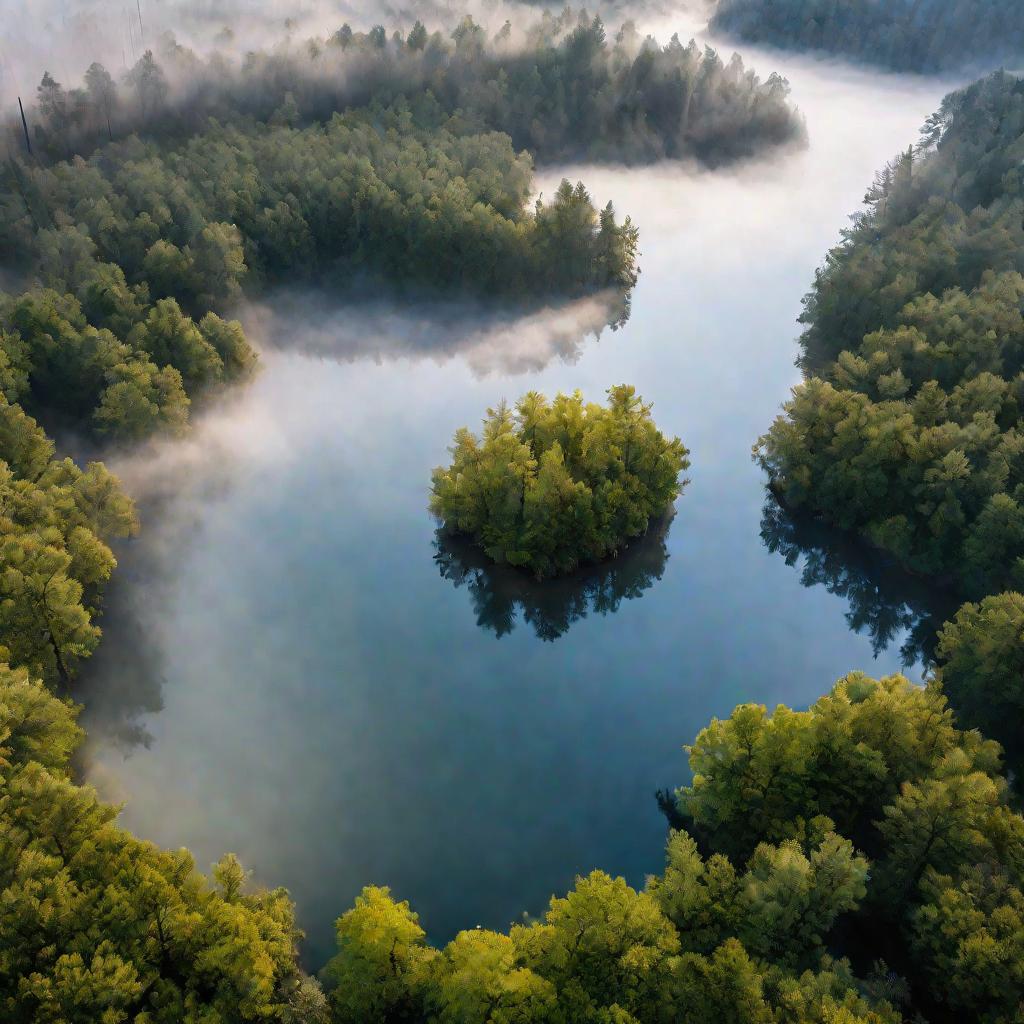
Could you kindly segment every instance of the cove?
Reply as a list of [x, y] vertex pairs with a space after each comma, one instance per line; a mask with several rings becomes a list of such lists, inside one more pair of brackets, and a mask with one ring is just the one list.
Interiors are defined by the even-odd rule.
[[[487, 320], [438, 321], [420, 307], [341, 306], [325, 296], [279, 295], [240, 312], [262, 352], [260, 377], [207, 412], [184, 442], [161, 442], [112, 463], [145, 512], [143, 535], [120, 552], [122, 566], [103, 624], [107, 639], [83, 678], [84, 773], [106, 798], [126, 801], [122, 821], [144, 838], [193, 850], [201, 867], [231, 849], [262, 884], [287, 886], [297, 903], [310, 966], [330, 955], [333, 921], [365, 883], [385, 884], [412, 902], [432, 938], [442, 942], [462, 927], [504, 927], [571, 885], [574, 874], [599, 867], [637, 884], [661, 865], [665, 826], [653, 792], [687, 781], [684, 745], [710, 719], [745, 701], [805, 706], [849, 670], [896, 672], [909, 623], [897, 613], [883, 643], [860, 623], [845, 594], [816, 584], [797, 545], [790, 563], [761, 539], [765, 489], [749, 451], [799, 377], [793, 363], [801, 294], [879, 165], [909, 143], [951, 84], [866, 73], [747, 50], [755, 67], [786, 72], [808, 120], [811, 148], [714, 174], [680, 167], [544, 169], [537, 186], [549, 194], [563, 173], [584, 178], [602, 204], [609, 199], [640, 223], [643, 272], [626, 327], [593, 338], [594, 310], [585, 303], [497, 327]], [[673, 518], [626, 555], [617, 578], [600, 569], [545, 591], [499, 576], [458, 551], [440, 550], [426, 506], [430, 469], [443, 462], [453, 432], [502, 398], [579, 388], [594, 400], [620, 381], [635, 384], [663, 431], [679, 435], [692, 451], [691, 479]]]

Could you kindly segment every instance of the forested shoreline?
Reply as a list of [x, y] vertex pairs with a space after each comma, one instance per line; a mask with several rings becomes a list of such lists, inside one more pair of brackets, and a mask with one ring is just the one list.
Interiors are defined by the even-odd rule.
[[[1024, 378], [1022, 302], [1024, 295], [1024, 207], [1015, 187], [1024, 135], [1024, 81], [999, 72], [949, 97], [925, 127], [920, 142], [882, 170], [866, 195], [866, 208], [829, 256], [806, 300], [801, 363], [807, 377], [754, 452], [786, 505], [810, 510], [891, 554], [909, 570], [952, 587], [960, 596], [982, 604], [965, 606], [940, 647], [940, 669], [951, 692], [976, 714], [975, 721], [1005, 740], [1016, 740], [1024, 701], [1024, 684], [1000, 682], [1000, 675], [964, 669], [974, 658], [961, 649], [1000, 644], [996, 659], [1016, 660], [1022, 621], [1016, 591], [1023, 587], [1024, 543], [1020, 504], [1024, 494], [1018, 471], [1021, 415], [1016, 399]], [[997, 642], [983, 626], [985, 621], [1007, 621]]]
[[[1024, 203], [1019, 194], [1024, 125], [1024, 81], [1001, 73], [947, 99], [917, 146], [883, 170], [841, 246], [830, 254], [807, 303], [802, 365], [809, 376], [755, 451], [784, 501], [865, 537], [919, 574], [951, 580], [970, 598], [938, 638], [940, 666], [927, 686], [851, 672], [804, 712], [745, 703], [701, 731], [688, 751], [693, 781], [664, 800], [673, 817], [664, 870], [638, 889], [598, 869], [507, 933], [476, 927], [435, 948], [409, 903], [371, 885], [337, 921], [338, 952], [315, 980], [299, 966], [300, 933], [287, 891], [255, 889], [232, 854], [203, 876], [186, 850], [164, 851], [117, 825], [118, 809], [75, 780], [70, 759], [83, 738], [73, 700], [75, 667], [96, 648], [103, 587], [116, 567], [111, 544], [139, 529], [134, 507], [104, 466], [60, 460], [43, 427], [58, 422], [122, 444], [187, 429], [189, 407], [253, 373], [256, 355], [231, 315], [241, 297], [295, 276], [344, 289], [370, 282], [520, 303], [617, 291], [625, 301], [637, 279], [638, 229], [570, 182], [532, 205], [532, 160], [521, 144], [553, 158], [690, 157], [712, 164], [801, 136], [781, 80], [760, 84], [741, 66], [691, 48], [606, 41], [601, 23], [570, 14], [541, 20], [535, 87], [526, 57], [483, 57], [479, 29], [464, 21], [449, 44], [415, 28], [407, 37], [339, 32], [329, 45], [390, 64], [435, 62], [431, 90], [407, 87], [353, 108], [283, 89], [263, 112], [220, 105], [186, 130], [174, 111], [145, 128], [165, 82], [151, 53], [131, 73], [142, 120], [105, 124], [119, 96], [95, 69], [87, 112], [69, 121], [76, 100], [47, 75], [40, 90], [42, 160], [10, 159], [0, 176], [0, 243], [30, 287], [0, 302], [0, 529], [0, 1016], [14, 1024], [242, 1024], [530, 1024], [898, 1024], [917, 1020], [1011, 1024], [1024, 1008], [1024, 823], [997, 744], [965, 724], [1015, 728], [1024, 703], [1020, 674], [1024, 577], [1024, 408]], [[434, 512], [493, 558], [548, 576], [612, 555], [672, 509], [690, 453], [655, 429], [648, 407], [626, 386], [611, 388], [607, 410], [567, 394], [490, 411], [482, 441], [460, 430], [451, 466], [434, 471]], [[745, 109], [747, 139], [701, 150], [694, 135], [702, 75], [726, 110]], [[504, 75], [508, 95], [551, 99], [543, 115], [565, 123], [549, 136], [501, 98], [469, 99]], [[589, 102], [630, 93], [637, 103], [602, 122]], [[585, 124], [608, 148], [583, 151], [568, 127]]]
[[987, 71], [1000, 66], [1019, 67], [1024, 54], [1024, 10], [1013, 0], [805, 0], [718, 0], [710, 23], [713, 30], [745, 42], [836, 55], [896, 70], [932, 74], [960, 70]]

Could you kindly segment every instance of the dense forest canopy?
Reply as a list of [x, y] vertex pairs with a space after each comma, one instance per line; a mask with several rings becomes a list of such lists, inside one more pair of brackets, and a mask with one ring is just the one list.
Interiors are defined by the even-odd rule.
[[[484, 296], [512, 307], [600, 295], [614, 326], [629, 316], [628, 294], [636, 281], [638, 235], [628, 218], [620, 225], [610, 204], [598, 211], [583, 185], [564, 182], [549, 200], [533, 200], [532, 158], [515, 150], [507, 134], [469, 126], [461, 112], [448, 113], [428, 89], [336, 112], [320, 110], [327, 120], [301, 116], [290, 91], [260, 115], [212, 89], [219, 121], [198, 116], [188, 125], [173, 115], [163, 70], [147, 52], [120, 89], [98, 64], [88, 70], [85, 88], [69, 94], [47, 73], [39, 89], [36, 153], [49, 159], [12, 157], [0, 171], [0, 241], [8, 269], [38, 286], [0, 304], [0, 354], [7, 369], [6, 395], [44, 417], [129, 441], [158, 429], [181, 430], [196, 397], [250, 372], [256, 359], [238, 324], [219, 316], [275, 282], [310, 281], [358, 298], [371, 284], [421, 295]], [[121, 115], [140, 131], [108, 142]], [[204, 70], [228, 83], [232, 73], [213, 61]], [[71, 155], [81, 142], [89, 155]]]
[[[1024, 330], [1024, 203], [1017, 184], [1024, 150], [1024, 80], [1000, 72], [948, 97], [926, 125], [920, 142], [883, 169], [867, 193], [865, 207], [820, 271], [806, 303], [801, 362], [808, 376], [755, 451], [782, 500], [791, 507], [809, 509], [891, 553], [912, 571], [946, 582], [972, 599], [1024, 587]], [[995, 709], [995, 728], [1014, 730]], [[1009, 706], [1019, 714], [1019, 696]]]
[[[674, 38], [664, 47], [625, 21], [611, 39], [599, 18], [569, 9], [505, 27], [492, 37], [468, 15], [450, 34], [429, 30], [419, 21], [406, 33], [380, 25], [363, 34], [343, 24], [332, 36], [246, 54], [239, 64], [228, 52], [204, 60], [166, 36], [154, 52], [147, 52], [119, 83], [102, 65], [92, 64], [81, 87], [66, 89], [47, 72], [38, 91], [32, 127], [37, 150], [61, 158], [135, 131], [151, 136], [187, 136], [203, 130], [211, 117], [219, 122], [284, 120], [296, 127], [329, 121], [334, 113], [375, 103], [386, 107], [404, 100], [416, 107], [427, 94], [463, 133], [497, 131], [509, 135], [516, 150], [528, 149], [539, 163], [585, 160], [640, 164], [666, 158], [694, 158], [712, 166], [767, 152], [780, 145], [804, 142], [804, 122], [788, 100], [789, 84], [775, 73], [763, 81], [735, 55], [725, 63], [714, 50]], [[17, 146], [21, 123], [12, 123], [9, 132], [11, 146]]]
[[688, 452], [678, 438], [668, 439], [658, 431], [650, 416], [651, 405], [644, 403], [629, 385], [610, 388], [608, 407], [584, 402], [581, 394], [559, 395], [551, 401], [537, 392], [527, 393], [511, 410], [504, 403], [488, 411], [480, 438], [463, 427], [455, 435], [450, 467], [437, 467], [432, 476], [431, 510], [449, 532], [467, 535], [494, 561], [528, 569], [538, 578], [567, 573], [582, 565], [605, 559], [645, 532], [651, 520], [665, 515], [684, 484], [678, 478], [689, 467]]
[[296, 929], [290, 901], [283, 889], [252, 895], [243, 892], [246, 876], [235, 857], [227, 857], [216, 866], [212, 883], [199, 874], [187, 850], [164, 851], [137, 839], [116, 824], [117, 808], [101, 803], [92, 790], [73, 783], [68, 760], [82, 737], [72, 707], [49, 693], [26, 669], [0, 668], [0, 1017], [13, 1024], [44, 1021], [176, 1024], [205, 1022], [315, 1020], [286, 1014], [308, 1002], [308, 982], [303, 980], [295, 960]]
[[504, 134], [461, 134], [427, 97], [417, 110], [403, 104], [334, 115], [328, 123], [301, 128], [250, 121], [213, 125], [179, 145], [130, 139], [101, 147], [90, 159], [38, 169], [15, 164], [7, 169], [0, 232], [3, 244], [43, 280], [81, 289], [99, 264], [118, 266], [131, 289], [143, 286], [149, 299], [172, 297], [194, 315], [231, 306], [244, 286], [303, 276], [349, 290], [368, 279], [458, 293], [484, 293], [521, 301], [534, 294], [571, 296], [606, 289], [628, 290], [635, 281], [636, 233], [629, 224], [618, 226], [611, 209], [596, 211], [584, 187], [565, 184], [549, 202], [528, 203], [533, 178], [529, 156], [516, 153]]
[[[898, 676], [877, 681], [854, 672], [804, 713], [747, 704], [704, 730], [689, 750], [695, 783], [678, 791], [675, 813], [681, 828], [669, 836], [664, 874], [650, 878], [641, 892], [599, 871], [580, 879], [566, 898], [553, 898], [545, 917], [502, 934], [464, 931], [442, 950], [431, 948], [411, 907], [372, 887], [338, 921], [339, 954], [324, 974], [336, 987], [331, 998], [336, 1020], [640, 1022], [711, 1021], [895, 1024], [925, 1012], [932, 1021], [970, 1019], [991, 1024], [1016, 1018], [1024, 991], [1018, 969], [1022, 946], [1021, 854], [1024, 850], [1024, 820], [1011, 808], [996, 745], [957, 729], [939, 691], [917, 688]], [[860, 979], [838, 954], [854, 957], [868, 968]]]
[[56, 459], [52, 441], [20, 407], [0, 395], [0, 641], [5, 657], [53, 685], [67, 685], [79, 661], [93, 653], [101, 634], [94, 620], [104, 587], [117, 563], [109, 542], [135, 532], [137, 525], [132, 504], [121, 492], [118, 481], [98, 462], [82, 470], [69, 459]]
[[822, 51], [898, 70], [931, 73], [968, 68], [988, 70], [1001, 65], [1017, 68], [1024, 57], [1024, 7], [1016, 0], [718, 0], [711, 22], [712, 29], [744, 41], [789, 49]]

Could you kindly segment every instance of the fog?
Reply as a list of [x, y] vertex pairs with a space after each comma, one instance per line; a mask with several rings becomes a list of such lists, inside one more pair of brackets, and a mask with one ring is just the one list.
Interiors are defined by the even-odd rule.
[[325, 293], [306, 290], [279, 290], [239, 311], [251, 340], [263, 351], [295, 352], [347, 361], [429, 358], [442, 363], [458, 357], [479, 377], [495, 372], [514, 374], [543, 369], [553, 358], [572, 365], [578, 358], [585, 343], [615, 329], [608, 326], [617, 317], [622, 298], [614, 294], [601, 294], [516, 316], [506, 310], [497, 312], [471, 302], [419, 304], [368, 300], [355, 305]]
[[[318, 966], [330, 950], [331, 923], [364, 883], [389, 884], [420, 911], [431, 937], [446, 939], [459, 927], [506, 924], [570, 884], [574, 873], [600, 866], [637, 884], [659, 865], [664, 829], [652, 792], [686, 781], [682, 746], [705, 721], [744, 700], [805, 705], [850, 669], [897, 670], [917, 599], [880, 581], [871, 615], [861, 614], [838, 552], [832, 577], [807, 571], [799, 534], [788, 536], [788, 561], [761, 541], [764, 487], [749, 451], [799, 377], [793, 363], [801, 295], [879, 166], [910, 141], [952, 83], [890, 76], [748, 51], [754, 67], [786, 73], [807, 121], [811, 146], [721, 172], [677, 164], [637, 170], [576, 166], [545, 169], [536, 187], [546, 193], [567, 173], [640, 224], [643, 272], [624, 328], [598, 334], [608, 310], [602, 298], [540, 310], [514, 321], [477, 307], [409, 306], [370, 296], [357, 307], [295, 289], [269, 294], [237, 311], [261, 353], [262, 371], [252, 383], [199, 410], [187, 440], [158, 440], [110, 460], [144, 514], [142, 538], [125, 544], [103, 627], [107, 636], [81, 683], [89, 739], [80, 767], [105, 797], [127, 801], [122, 821], [148, 839], [193, 849], [204, 867], [227, 849], [239, 853], [259, 883], [288, 885], [297, 902], [309, 965]], [[426, 506], [430, 469], [443, 461], [455, 428], [476, 425], [487, 407], [533, 388], [550, 393], [578, 388], [594, 400], [621, 380], [636, 384], [663, 430], [680, 435], [692, 451], [692, 479], [667, 530], [622, 586], [587, 576], [539, 598], [486, 576], [460, 553], [440, 551]], [[693, 28], [691, 15], [659, 16], [643, 26], [663, 36]]]
[[[223, 0], [33, 0], [30, 11], [20, 0], [0, 0], [0, 15], [6, 28], [0, 40], [0, 97], [6, 118], [16, 113], [16, 96], [28, 104], [45, 69], [66, 85], [77, 84], [91, 61], [100, 61], [116, 76], [128, 70], [147, 48], [157, 50], [168, 33], [181, 45], [205, 57], [217, 52], [236, 59], [256, 50], [300, 50], [307, 39], [330, 37], [346, 22], [356, 31], [366, 31], [377, 24], [407, 32], [418, 18], [432, 28], [451, 29], [467, 14], [493, 34], [509, 19], [519, 24], [537, 19], [545, 6], [496, 0], [403, 0], [377, 3], [360, 0], [304, 0], [299, 2]], [[589, 11], [603, 14], [615, 22], [635, 16], [627, 3], [586, 4]], [[698, 28], [708, 19], [701, 0], [684, 7], [686, 23]], [[667, 12], [682, 6], [653, 0], [643, 6], [644, 18], [663, 11], [666, 25], [674, 20]], [[553, 4], [554, 12], [564, 5]]]

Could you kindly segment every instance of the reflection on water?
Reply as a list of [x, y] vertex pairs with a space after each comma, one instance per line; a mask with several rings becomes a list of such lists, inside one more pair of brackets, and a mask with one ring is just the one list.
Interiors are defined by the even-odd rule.
[[145, 717], [164, 710], [163, 692], [166, 676], [163, 653], [154, 640], [152, 629], [144, 619], [137, 599], [139, 587], [159, 586], [157, 574], [141, 570], [140, 559], [126, 559], [107, 588], [102, 617], [103, 641], [91, 659], [85, 663], [74, 687], [74, 699], [88, 707], [88, 745], [107, 744], [126, 753], [136, 746], [148, 746], [152, 738]]
[[617, 331], [627, 323], [631, 310], [631, 295], [608, 291], [571, 301], [531, 310], [491, 309], [467, 302], [387, 303], [379, 297], [353, 305], [350, 297], [301, 289], [285, 289], [246, 310], [247, 329], [262, 347], [297, 352], [344, 362], [371, 359], [431, 358], [441, 364], [455, 357], [463, 359], [477, 377], [492, 374], [520, 374], [538, 371], [554, 360], [574, 365], [588, 339], [598, 339], [606, 329]]
[[641, 597], [663, 575], [668, 555], [666, 540], [673, 515], [667, 515], [651, 524], [646, 534], [629, 545], [613, 560], [581, 569], [570, 575], [539, 582], [515, 567], [493, 563], [480, 548], [467, 539], [449, 534], [442, 528], [436, 531], [434, 560], [443, 578], [451, 581], [456, 588], [467, 586], [478, 626], [500, 638], [512, 632], [521, 616], [542, 641], [558, 640], [576, 623], [593, 613], [603, 616], [617, 611], [622, 601]]
[[786, 510], [769, 491], [761, 519], [761, 538], [770, 552], [781, 554], [790, 567], [801, 561], [800, 578], [805, 587], [824, 586], [827, 591], [847, 600], [849, 607], [845, 617], [852, 631], [869, 636], [875, 657], [902, 639], [900, 651], [905, 666], [933, 664], [939, 627], [954, 614], [960, 603], [955, 595], [918, 576], [905, 572], [890, 555], [871, 547], [856, 536], [831, 527], [812, 515]]

